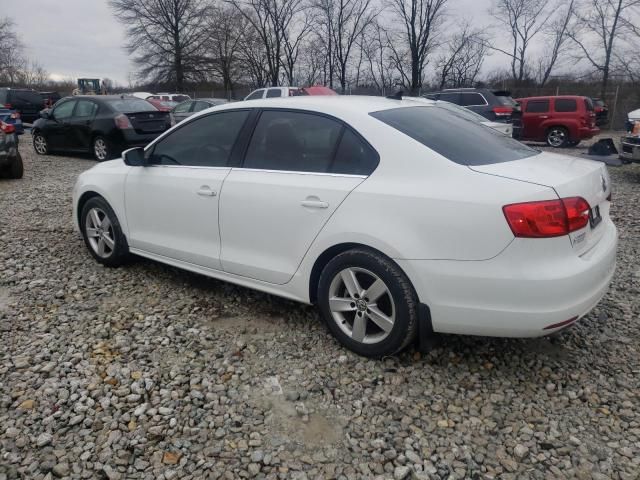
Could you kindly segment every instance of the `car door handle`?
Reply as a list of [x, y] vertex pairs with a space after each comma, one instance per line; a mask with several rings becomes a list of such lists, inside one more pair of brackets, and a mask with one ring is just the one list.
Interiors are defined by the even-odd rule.
[[538, 117], [541, 119], [546, 119], [550, 118], [546, 115], [542, 115]]
[[328, 208], [329, 204], [326, 202], [319, 200], [312, 200], [308, 199], [302, 201], [301, 204], [303, 207], [324, 209]]
[[217, 194], [217, 192], [207, 187], [203, 187], [196, 192], [196, 193], [201, 196], [208, 196], [215, 197]]

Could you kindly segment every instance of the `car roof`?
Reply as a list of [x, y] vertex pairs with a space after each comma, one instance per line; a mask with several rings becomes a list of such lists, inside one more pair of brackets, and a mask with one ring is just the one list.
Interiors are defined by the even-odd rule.
[[526, 97], [522, 97], [515, 99], [516, 101], [527, 100], [545, 100], [553, 98], [556, 99], [583, 99], [588, 97], [576, 95], [549, 95], [547, 96], [538, 96]]
[[347, 112], [368, 113], [404, 107], [414, 107], [420, 105], [434, 104], [435, 102], [425, 99], [416, 101], [409, 98], [401, 100], [395, 100], [383, 97], [379, 97], [360, 95], [303, 95], [294, 97], [278, 97], [235, 102], [211, 108], [220, 109], [265, 108], [277, 108], [301, 110], [309, 110], [322, 113], [341, 112]]
[[357, 95], [343, 96], [311, 96], [277, 97], [266, 99], [259, 99], [229, 103], [213, 107], [198, 113], [200, 115], [213, 111], [234, 110], [248, 108], [254, 109], [259, 108], [269, 109], [270, 108], [300, 110], [306, 110], [338, 117], [349, 117], [367, 115], [373, 112], [398, 108], [425, 106], [431, 106], [436, 103], [426, 99], [420, 100], [403, 99], [399, 100], [376, 96], [361, 96]]

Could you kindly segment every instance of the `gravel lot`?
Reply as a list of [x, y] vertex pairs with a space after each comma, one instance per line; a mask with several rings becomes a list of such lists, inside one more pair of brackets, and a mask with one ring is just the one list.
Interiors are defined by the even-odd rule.
[[611, 290], [598, 307], [576, 326], [550, 339], [516, 340], [445, 336], [427, 356], [412, 350], [381, 362], [359, 358], [336, 344], [314, 309], [144, 260], [120, 269], [105, 269], [91, 259], [71, 222], [71, 190], [77, 174], [95, 164], [90, 158], [37, 157], [26, 134], [20, 142], [25, 162], [25, 179], [0, 183], [0, 480], [20, 478], [152, 479], [249, 478], [542, 479], [640, 479], [640, 274], [637, 261], [640, 254], [640, 166], [610, 168], [614, 186], [614, 215], [620, 234], [618, 269]]

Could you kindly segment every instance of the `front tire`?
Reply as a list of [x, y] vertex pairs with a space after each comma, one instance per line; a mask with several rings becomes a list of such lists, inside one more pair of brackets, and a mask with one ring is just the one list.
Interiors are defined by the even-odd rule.
[[126, 263], [130, 256], [128, 244], [115, 213], [107, 202], [101, 197], [93, 197], [84, 204], [80, 217], [80, 226], [85, 244], [94, 258], [100, 263], [109, 267], [117, 267]]
[[96, 160], [100, 162], [112, 159], [113, 157], [113, 149], [111, 144], [105, 137], [101, 136], [97, 136], [93, 139], [92, 146], [93, 155]]
[[551, 127], [547, 132], [546, 141], [549, 146], [556, 148], [562, 148], [567, 146], [570, 139], [568, 130], [564, 127], [557, 126], [555, 127]]
[[378, 358], [396, 353], [403, 349], [415, 338], [418, 322], [418, 300], [410, 281], [398, 266], [388, 258], [376, 252], [364, 249], [354, 249], [339, 254], [326, 265], [320, 277], [318, 289], [318, 303], [329, 329], [339, 342], [351, 350], [363, 356]]
[[42, 155], [48, 155], [50, 152], [49, 146], [47, 140], [40, 132], [36, 132], [33, 137], [33, 147], [37, 154]]

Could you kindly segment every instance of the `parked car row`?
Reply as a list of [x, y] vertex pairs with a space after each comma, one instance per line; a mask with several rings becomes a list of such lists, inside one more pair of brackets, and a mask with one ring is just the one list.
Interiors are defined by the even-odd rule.
[[425, 95], [426, 98], [448, 102], [462, 106], [481, 115], [487, 119], [496, 122], [511, 124], [513, 137], [521, 140], [546, 142], [549, 146], [558, 148], [578, 145], [580, 141], [592, 138], [599, 133], [598, 124], [606, 123], [608, 110], [602, 101], [582, 96], [544, 96], [513, 99], [508, 92], [474, 88], [463, 88], [459, 89], [450, 89]]

